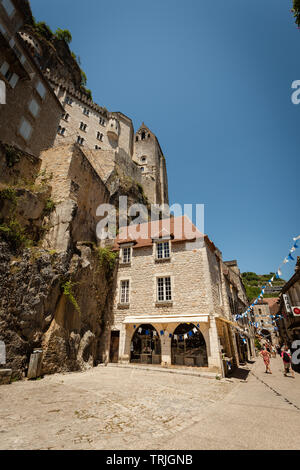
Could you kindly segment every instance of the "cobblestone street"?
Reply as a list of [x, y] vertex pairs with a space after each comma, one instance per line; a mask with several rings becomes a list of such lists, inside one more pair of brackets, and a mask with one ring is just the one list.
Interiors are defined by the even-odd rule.
[[296, 374], [296, 379], [283, 378], [280, 359], [273, 360], [273, 375], [265, 375], [259, 358], [246, 379], [234, 378], [229, 381], [162, 372], [114, 367], [99, 367], [83, 373], [58, 374], [36, 381], [17, 382], [0, 388], [1, 407], [0, 412], [0, 449], [194, 449], [299, 448], [300, 417], [300, 376]]

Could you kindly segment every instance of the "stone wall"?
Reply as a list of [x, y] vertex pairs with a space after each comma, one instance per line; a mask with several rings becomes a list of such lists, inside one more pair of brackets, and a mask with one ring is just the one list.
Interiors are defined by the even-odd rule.
[[96, 231], [97, 222], [99, 221], [96, 215], [97, 208], [101, 204], [109, 202], [109, 192], [87, 157], [82, 151], [78, 145], [65, 145], [43, 152], [41, 156], [42, 161], [41, 170], [51, 177], [50, 183], [52, 188], [51, 197], [56, 205], [55, 209], [51, 215], [49, 222], [49, 229], [44, 241], [44, 247], [55, 249], [61, 251], [67, 250], [70, 246], [78, 241], [86, 241], [97, 242]]
[[[27, 371], [30, 355], [35, 348], [43, 348], [42, 374], [66, 371], [81, 370], [107, 360], [108, 348], [106, 338], [111, 322], [111, 292], [114, 280], [113, 275], [108, 279], [106, 267], [99, 262], [98, 254], [90, 247], [83, 244], [77, 246], [76, 253], [72, 252], [59, 254], [41, 249], [26, 249], [16, 256], [5, 242], [0, 242], [0, 338], [6, 345], [7, 367], [12, 368], [14, 377], [22, 377]], [[78, 306], [76, 309], [70, 295], [64, 294], [64, 287], [69, 280], [66, 291], [70, 290]]]

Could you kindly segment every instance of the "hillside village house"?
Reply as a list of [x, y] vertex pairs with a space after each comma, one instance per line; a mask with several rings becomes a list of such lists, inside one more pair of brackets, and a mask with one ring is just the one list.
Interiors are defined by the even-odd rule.
[[275, 318], [271, 318], [276, 316], [279, 312], [280, 308], [279, 309], [278, 296], [273, 298], [265, 298], [257, 303], [253, 308], [253, 320], [257, 327], [259, 331], [260, 336], [268, 340], [273, 344], [278, 344], [278, 335], [274, 329], [276, 326]]
[[228, 279], [229, 266], [224, 270], [221, 253], [207, 236], [200, 233], [187, 217], [177, 217], [134, 226], [122, 228], [115, 244], [115, 248], [120, 254], [116, 293], [114, 305], [114, 323], [111, 334], [110, 361], [115, 362], [123, 362], [204, 367], [216, 372], [224, 373], [224, 357], [228, 358], [233, 365], [238, 365], [243, 358], [239, 351], [239, 337], [243, 338], [243, 344], [249, 345], [249, 359], [254, 352], [253, 341], [248, 332], [233, 321], [238, 295], [238, 287]]

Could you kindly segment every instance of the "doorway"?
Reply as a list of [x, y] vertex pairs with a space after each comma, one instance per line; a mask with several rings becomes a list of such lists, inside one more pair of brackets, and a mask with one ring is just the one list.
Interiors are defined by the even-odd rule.
[[113, 363], [118, 363], [119, 357], [119, 347], [120, 331], [111, 331], [110, 351], [110, 362]]

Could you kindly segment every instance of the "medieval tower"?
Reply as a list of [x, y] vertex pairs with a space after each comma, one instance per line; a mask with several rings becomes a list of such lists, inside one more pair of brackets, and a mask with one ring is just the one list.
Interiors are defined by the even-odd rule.
[[168, 204], [168, 186], [167, 177], [166, 162], [157, 138], [143, 122], [140, 129], [136, 132], [134, 142], [133, 160], [140, 168], [142, 176], [142, 183], [145, 192], [151, 204]]

